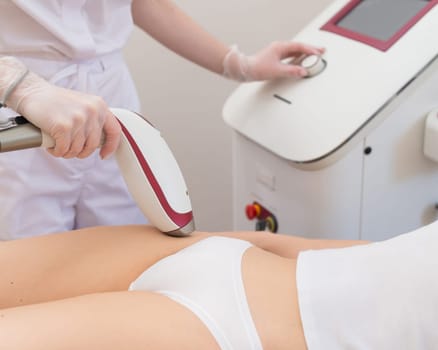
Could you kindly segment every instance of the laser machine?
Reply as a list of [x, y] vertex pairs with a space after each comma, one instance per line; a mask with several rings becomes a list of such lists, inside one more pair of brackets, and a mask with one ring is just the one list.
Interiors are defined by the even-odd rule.
[[223, 110], [224, 121], [234, 130], [233, 137], [234, 229], [266, 229], [311, 237], [378, 240], [385, 239], [429, 223], [437, 218], [438, 182], [438, 1], [412, 0], [336, 0], [292, 39], [325, 47], [327, 52], [321, 57], [315, 56], [301, 57], [293, 62], [308, 68], [309, 76], [303, 79], [248, 83], [242, 84], [227, 100]]

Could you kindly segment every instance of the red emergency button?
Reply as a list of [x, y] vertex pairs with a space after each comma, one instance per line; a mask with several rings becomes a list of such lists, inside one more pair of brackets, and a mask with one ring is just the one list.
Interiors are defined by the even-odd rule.
[[246, 206], [246, 215], [249, 220], [252, 220], [260, 215], [261, 211], [261, 209], [259, 205], [257, 204], [251, 204]]

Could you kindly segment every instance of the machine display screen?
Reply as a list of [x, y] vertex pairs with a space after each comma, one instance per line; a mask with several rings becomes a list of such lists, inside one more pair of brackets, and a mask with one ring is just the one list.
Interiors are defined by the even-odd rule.
[[398, 32], [415, 16], [427, 5], [430, 3], [430, 0], [363, 0], [348, 13], [336, 23], [337, 26], [382, 41], [386, 41], [393, 37]]

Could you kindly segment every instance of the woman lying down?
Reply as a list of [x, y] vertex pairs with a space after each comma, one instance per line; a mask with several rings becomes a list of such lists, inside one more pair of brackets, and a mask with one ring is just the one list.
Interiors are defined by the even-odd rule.
[[0, 345], [1, 350], [124, 349], [200, 349], [204, 350], [225, 349], [245, 350], [250, 349], [325, 349], [436, 349], [438, 342], [438, 224], [434, 224], [384, 242], [367, 244], [363, 242], [307, 240], [295, 237], [252, 232], [208, 234], [199, 232], [188, 238], [171, 238], [147, 226], [102, 227], [0, 243]]

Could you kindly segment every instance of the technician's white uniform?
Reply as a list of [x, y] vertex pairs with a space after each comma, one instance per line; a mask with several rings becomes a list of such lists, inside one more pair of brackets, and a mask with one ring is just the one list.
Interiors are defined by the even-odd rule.
[[[65, 87], [102, 96], [110, 107], [119, 107], [139, 111], [139, 99], [121, 53], [133, 27], [131, 12], [131, 0], [48, 0], [40, 1], [18, 0], [0, 0], [0, 54], [15, 56], [24, 62], [30, 69], [53, 83]], [[0, 154], [0, 239], [10, 239], [95, 225], [107, 224], [111, 225], [146, 222], [144, 217], [129, 195], [113, 158], [102, 162], [97, 152], [85, 160], [73, 159], [69, 160], [55, 158], [41, 148]]]

